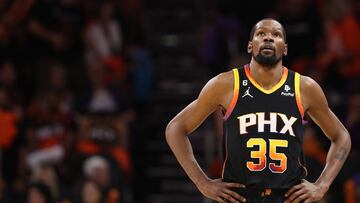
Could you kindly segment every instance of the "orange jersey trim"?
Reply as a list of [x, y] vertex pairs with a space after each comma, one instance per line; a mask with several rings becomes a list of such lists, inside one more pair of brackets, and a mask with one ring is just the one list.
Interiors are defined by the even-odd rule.
[[224, 120], [227, 120], [231, 114], [236, 104], [238, 99], [239, 89], [239, 76], [238, 69], [233, 69], [234, 79], [234, 80], [233, 97], [231, 102], [228, 108], [227, 109], [226, 113], [224, 117]]
[[299, 73], [295, 73], [295, 93], [296, 101], [299, 111], [301, 115], [302, 119], [304, 119], [304, 111], [303, 106], [301, 101], [300, 88], [300, 75]]
[[249, 66], [246, 66], [244, 67], [245, 71], [247, 77], [254, 86], [261, 91], [267, 94], [270, 94], [274, 92], [282, 86], [285, 82], [287, 78], [288, 74], [288, 70], [285, 66], [283, 69], [283, 71], [282, 76], [280, 80], [275, 86], [268, 90], [260, 86], [252, 76], [250, 70]]

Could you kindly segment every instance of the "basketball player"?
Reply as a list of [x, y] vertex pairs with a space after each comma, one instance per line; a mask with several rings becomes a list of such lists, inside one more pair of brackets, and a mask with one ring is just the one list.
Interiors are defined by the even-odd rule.
[[[331, 184], [343, 165], [351, 146], [350, 136], [345, 128], [329, 108], [327, 101], [321, 88], [315, 81], [290, 70], [282, 65], [282, 57], [288, 53], [285, 30], [280, 23], [272, 19], [263, 19], [253, 27], [247, 49], [252, 56], [251, 63], [240, 68], [220, 74], [209, 81], [202, 90], [197, 99], [190, 104], [171, 120], [166, 129], [166, 140], [182, 167], [204, 196], [221, 203], [228, 202], [249, 202], [253, 203], [264, 202], [270, 203], [297, 202], [308, 203], [322, 199]], [[207, 177], [196, 161], [191, 145], [187, 136], [191, 133], [218, 107], [223, 108], [224, 118], [224, 141], [225, 157], [222, 178], [213, 180]], [[302, 144], [304, 129], [304, 116], [306, 112], [332, 142], [328, 153], [325, 168], [315, 183], [308, 182], [304, 179], [307, 173], [304, 163], [304, 156], [302, 150]]]

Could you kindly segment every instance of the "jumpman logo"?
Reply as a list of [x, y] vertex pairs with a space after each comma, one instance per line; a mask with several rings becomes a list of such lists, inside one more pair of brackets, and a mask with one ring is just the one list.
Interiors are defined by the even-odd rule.
[[243, 98], [246, 96], [248, 96], [252, 98], [254, 97], [249, 93], [250, 87], [247, 88], [249, 89], [247, 89], [242, 97]]

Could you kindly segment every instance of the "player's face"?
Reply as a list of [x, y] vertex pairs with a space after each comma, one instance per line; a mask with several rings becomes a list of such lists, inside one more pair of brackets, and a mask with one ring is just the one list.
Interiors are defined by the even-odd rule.
[[257, 23], [253, 38], [248, 45], [248, 52], [252, 54], [253, 58], [260, 64], [267, 67], [273, 67], [282, 59], [283, 55], [287, 55], [287, 44], [285, 43], [284, 34], [282, 30], [281, 24], [276, 21], [272, 20], [264, 20]]

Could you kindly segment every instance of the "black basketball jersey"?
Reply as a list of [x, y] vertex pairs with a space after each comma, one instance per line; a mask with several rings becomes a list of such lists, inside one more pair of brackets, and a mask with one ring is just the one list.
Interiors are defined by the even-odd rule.
[[224, 117], [224, 154], [223, 179], [227, 182], [237, 182], [243, 184], [251, 188], [289, 188], [306, 176], [307, 172], [304, 166], [304, 156], [302, 150], [303, 135], [304, 131], [303, 118], [303, 109], [300, 98], [300, 75], [283, 66], [281, 79], [272, 89], [268, 90], [261, 87], [251, 76], [249, 64], [239, 69], [233, 69], [234, 77], [234, 95], [231, 103]]

